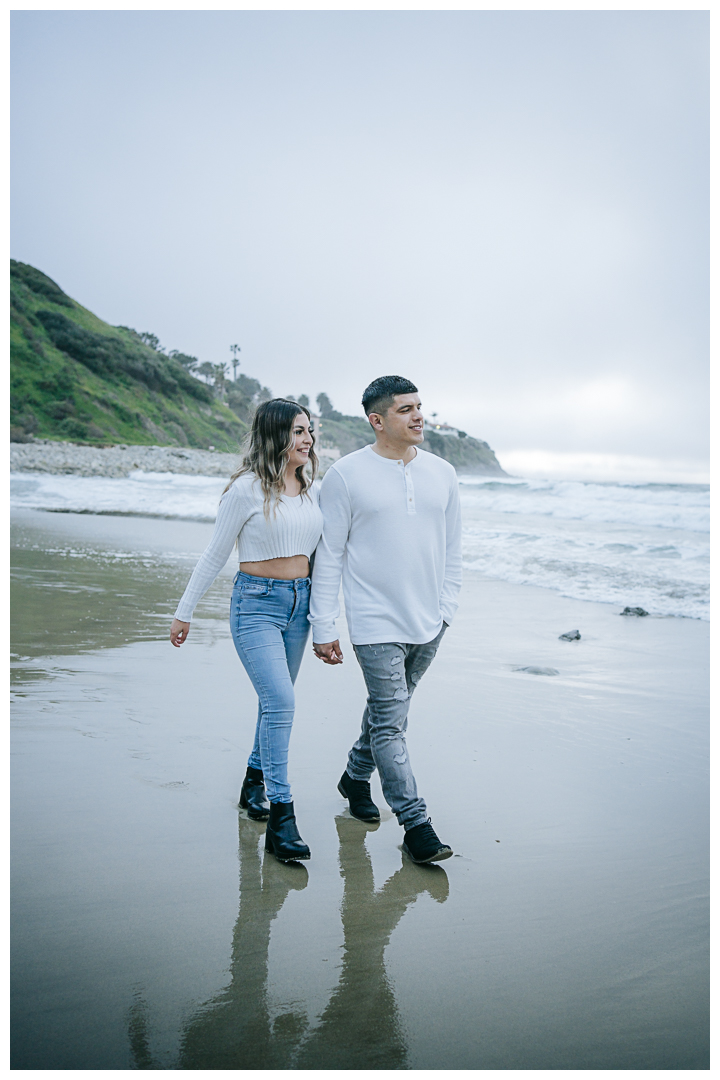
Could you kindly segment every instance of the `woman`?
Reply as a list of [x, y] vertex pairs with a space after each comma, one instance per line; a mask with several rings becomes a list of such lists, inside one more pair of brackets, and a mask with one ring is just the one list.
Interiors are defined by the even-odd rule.
[[213, 536], [196, 567], [176, 611], [170, 634], [172, 644], [179, 647], [186, 641], [194, 608], [225, 564], [236, 542], [239, 556], [239, 571], [234, 580], [230, 617], [235, 648], [260, 698], [255, 738], [240, 796], [240, 804], [254, 820], [268, 820], [265, 848], [283, 862], [311, 857], [299, 834], [287, 774], [288, 747], [294, 714], [294, 687], [309, 632], [308, 614], [310, 558], [319, 542], [323, 520], [311, 488], [317, 468], [310, 414], [303, 406], [281, 398], [262, 403], [255, 413], [248, 448], [239, 469], [233, 474], [221, 498]]

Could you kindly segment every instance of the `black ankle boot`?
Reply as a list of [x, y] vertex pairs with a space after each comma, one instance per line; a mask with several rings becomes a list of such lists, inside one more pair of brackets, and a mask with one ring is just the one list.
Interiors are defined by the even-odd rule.
[[297, 829], [293, 802], [288, 803], [270, 803], [269, 817], [265, 837], [265, 850], [284, 862], [309, 859], [311, 854], [309, 849], [302, 840]]
[[338, 792], [349, 801], [349, 809], [352, 816], [367, 823], [380, 822], [380, 813], [378, 808], [371, 799], [370, 781], [361, 781], [355, 780], [345, 771], [338, 784]]
[[239, 802], [240, 807], [246, 809], [251, 820], [264, 821], [268, 819], [270, 811], [270, 806], [265, 797], [265, 791], [263, 775], [262, 771], [248, 765], [245, 778], [242, 785]]
[[453, 856], [453, 850], [447, 845], [442, 843], [432, 827], [431, 820], [429, 819], [424, 822], [406, 831], [401, 849], [405, 853], [416, 863], [423, 864], [444, 860]]

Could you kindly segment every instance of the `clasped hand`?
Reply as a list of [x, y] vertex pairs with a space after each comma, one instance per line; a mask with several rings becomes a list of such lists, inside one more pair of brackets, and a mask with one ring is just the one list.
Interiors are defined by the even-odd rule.
[[343, 656], [338, 638], [334, 641], [329, 643], [313, 643], [313, 648], [315, 656], [320, 659], [326, 664], [333, 665], [341, 664], [343, 661]]

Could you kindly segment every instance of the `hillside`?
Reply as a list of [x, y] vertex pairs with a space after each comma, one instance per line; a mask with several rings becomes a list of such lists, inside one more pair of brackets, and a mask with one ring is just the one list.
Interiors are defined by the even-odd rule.
[[[507, 476], [487, 443], [463, 434], [459, 437], [442, 435], [426, 427], [423, 448], [449, 461], [458, 471], [484, 475]], [[334, 447], [343, 455], [374, 441], [371, 429], [365, 418], [339, 414], [327, 406], [321, 412], [321, 444], [323, 448]]]
[[[16, 441], [39, 437], [102, 445], [116, 443], [186, 446], [234, 451], [247, 429], [247, 420], [216, 398], [210, 387], [192, 375], [178, 359], [147, 344], [134, 330], [105, 323], [64, 293], [56, 283], [34, 267], [11, 260], [11, 438]], [[237, 407], [249, 416], [253, 401], [237, 392]]]
[[[11, 260], [11, 441], [20, 442], [47, 439], [97, 446], [124, 444], [181, 447], [236, 453], [258, 403], [273, 394], [255, 379], [241, 373], [230, 381], [226, 365], [205, 363], [177, 351], [165, 353], [155, 335], [107, 324], [67, 295], [54, 281], [32, 266]], [[458, 470], [505, 476], [488, 444], [468, 436], [448, 437], [426, 429], [425, 448], [451, 462]], [[318, 395], [321, 447], [341, 456], [374, 441], [365, 417], [344, 415], [334, 410], [326, 394]], [[199, 373], [211, 381], [211, 385], [197, 377]], [[305, 395], [298, 400], [309, 406]]]

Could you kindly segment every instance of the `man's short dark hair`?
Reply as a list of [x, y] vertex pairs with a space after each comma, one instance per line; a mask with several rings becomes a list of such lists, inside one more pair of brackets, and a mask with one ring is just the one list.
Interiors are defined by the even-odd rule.
[[393, 402], [394, 395], [417, 393], [417, 387], [410, 381], [403, 377], [395, 375], [387, 375], [375, 379], [365, 390], [362, 396], [362, 406], [367, 416], [372, 412], [386, 415]]

